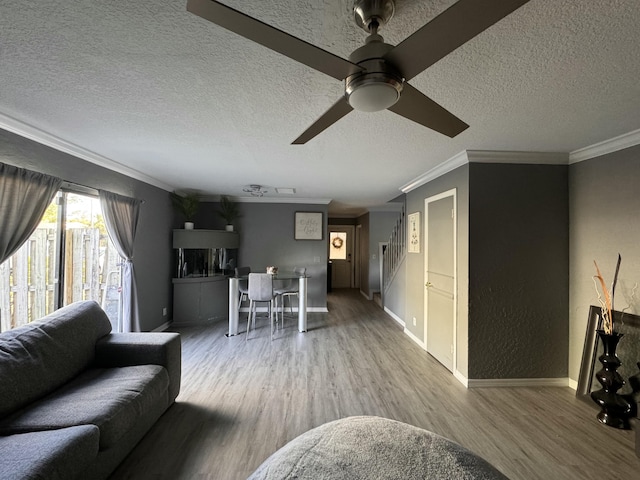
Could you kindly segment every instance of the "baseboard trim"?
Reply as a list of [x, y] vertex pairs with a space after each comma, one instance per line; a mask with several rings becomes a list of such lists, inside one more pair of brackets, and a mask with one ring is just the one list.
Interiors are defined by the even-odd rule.
[[372, 296], [371, 298], [367, 293], [360, 289], [361, 290], [359, 290], [362, 296], [363, 296], [368, 300], [372, 300]]
[[328, 313], [328, 308], [326, 307], [308, 307], [307, 310], [308, 313]]
[[[511, 387], [570, 387], [575, 390], [577, 387], [577, 383], [567, 377], [563, 378], [535, 378], [493, 379], [468, 379], [457, 370], [452, 373], [459, 382], [467, 388]], [[384, 311], [403, 328], [405, 334], [426, 352], [426, 344], [406, 328], [405, 322], [387, 307], [384, 307]]]
[[453, 372], [454, 377], [464, 386], [467, 388], [469, 388], [469, 380], [463, 375], [458, 371], [456, 370], [457, 371]]
[[170, 326], [171, 322], [169, 321], [168, 321], [163, 324], [159, 326], [152, 330], [152, 332], [162, 332], [167, 330]]
[[406, 335], [424, 350], [426, 351], [426, 344], [405, 327], [404, 332]]
[[386, 307], [384, 307], [384, 311], [395, 321], [402, 327], [405, 328], [405, 322], [399, 317], [389, 309]]
[[566, 378], [524, 378], [502, 379], [468, 379], [468, 388], [479, 388], [502, 387], [569, 387], [569, 378], [565, 377]]

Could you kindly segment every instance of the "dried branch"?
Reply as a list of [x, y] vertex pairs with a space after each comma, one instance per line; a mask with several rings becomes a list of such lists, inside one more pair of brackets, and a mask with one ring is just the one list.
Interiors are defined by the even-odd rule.
[[614, 306], [615, 292], [621, 261], [621, 256], [622, 255], [618, 254], [618, 257], [615, 271], [612, 283], [611, 292], [611, 310], [614, 311]]
[[603, 328], [606, 334], [611, 334], [613, 330], [612, 304], [611, 297], [606, 287], [606, 285], [597, 264], [594, 259], [594, 264], [596, 268], [597, 275], [594, 276], [594, 279], [598, 279], [600, 283], [602, 290], [602, 294], [604, 297], [604, 305], [600, 298], [599, 294], [599, 300], [602, 306]]

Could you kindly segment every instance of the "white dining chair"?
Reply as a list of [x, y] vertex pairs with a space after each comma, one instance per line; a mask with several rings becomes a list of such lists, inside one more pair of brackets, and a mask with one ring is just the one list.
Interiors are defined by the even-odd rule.
[[[298, 277], [290, 280], [285, 286], [273, 289], [276, 295], [276, 307], [279, 303], [281, 306], [281, 328], [284, 328], [285, 297], [288, 298], [289, 302], [290, 313], [293, 314], [291, 297], [294, 296], [298, 297], [298, 306], [299, 304], [299, 278], [306, 275], [306, 267], [295, 267], [292, 272]], [[280, 300], [278, 303], [278, 296]]]
[[264, 273], [250, 273], [248, 283], [248, 295], [250, 303], [247, 325], [246, 340], [248, 339], [251, 323], [255, 328], [256, 308], [258, 303], [266, 303], [268, 306], [268, 311], [270, 319], [271, 333], [271, 340], [273, 340], [274, 322], [274, 303], [276, 295], [273, 289], [273, 275]]

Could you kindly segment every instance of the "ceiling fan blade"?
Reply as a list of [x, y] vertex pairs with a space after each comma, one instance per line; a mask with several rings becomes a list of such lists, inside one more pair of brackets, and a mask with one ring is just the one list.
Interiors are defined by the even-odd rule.
[[346, 97], [342, 97], [304, 132], [296, 139], [291, 144], [297, 145], [304, 144], [326, 129], [352, 111], [353, 109], [346, 99]]
[[452, 138], [454, 137], [470, 126], [413, 87], [405, 82], [399, 101], [387, 109], [399, 115]]
[[353, 73], [363, 70], [360, 66], [286, 33], [218, 2], [211, 0], [188, 0], [186, 10], [197, 15], [237, 34], [337, 79], [342, 80]]
[[406, 80], [410, 80], [430, 66], [503, 18], [530, 0], [459, 0], [450, 7], [403, 41], [385, 55], [385, 59], [397, 67]]

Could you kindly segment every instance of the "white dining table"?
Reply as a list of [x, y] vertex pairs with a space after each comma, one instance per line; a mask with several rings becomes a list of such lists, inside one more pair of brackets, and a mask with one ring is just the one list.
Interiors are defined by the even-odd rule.
[[[307, 281], [310, 276], [300, 276], [292, 274], [274, 274], [273, 277], [274, 282], [285, 281], [296, 279], [299, 281], [298, 304], [298, 328], [299, 332], [307, 332]], [[229, 322], [229, 328], [227, 336], [234, 336], [238, 334], [240, 309], [238, 308], [239, 288], [239, 280], [248, 279], [248, 275], [244, 277], [229, 277], [229, 310], [228, 314]]]

